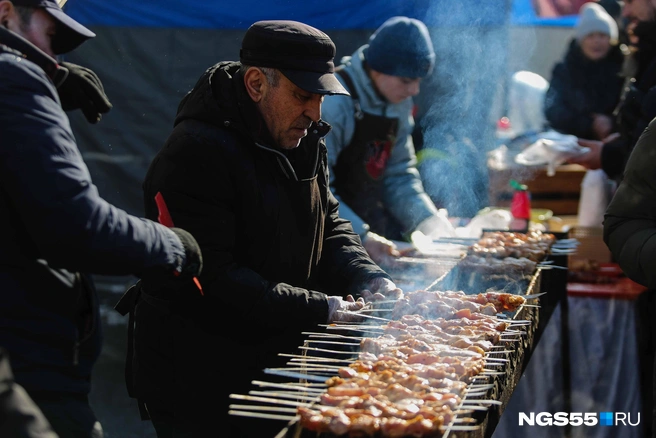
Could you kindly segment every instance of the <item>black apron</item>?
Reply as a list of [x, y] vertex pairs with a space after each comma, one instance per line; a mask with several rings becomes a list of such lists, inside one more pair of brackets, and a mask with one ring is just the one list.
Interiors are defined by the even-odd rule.
[[401, 225], [389, 212], [386, 208], [383, 201], [383, 175], [395, 144], [398, 127], [398, 119], [366, 113], [362, 111], [356, 89], [351, 79], [344, 70], [340, 68], [337, 72], [344, 80], [353, 100], [355, 109], [355, 130], [351, 142], [340, 153], [333, 171], [335, 175], [334, 182], [335, 189], [341, 200], [369, 225], [371, 231], [390, 239], [399, 240], [403, 238]]

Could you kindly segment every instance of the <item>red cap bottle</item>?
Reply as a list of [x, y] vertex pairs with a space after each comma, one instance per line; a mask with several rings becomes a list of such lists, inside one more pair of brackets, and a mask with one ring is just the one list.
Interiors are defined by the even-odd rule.
[[531, 206], [530, 205], [530, 194], [527, 186], [512, 179], [510, 183], [514, 190], [513, 197], [511, 203], [511, 213], [514, 219], [511, 224], [511, 229], [524, 231], [528, 230]]

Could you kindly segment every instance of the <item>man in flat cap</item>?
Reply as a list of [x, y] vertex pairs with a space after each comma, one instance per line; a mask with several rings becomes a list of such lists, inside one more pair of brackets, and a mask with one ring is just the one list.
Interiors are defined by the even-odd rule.
[[159, 437], [273, 436], [285, 423], [228, 416], [229, 394], [248, 394], [253, 379], [272, 378], [261, 373], [264, 368], [282, 366], [289, 360], [278, 353], [294, 353], [303, 340], [301, 332], [316, 330], [317, 326], [347, 317], [341, 310], [359, 310], [365, 302], [352, 296], [368, 297], [378, 292], [394, 298], [402, 294], [389, 277], [368, 256], [349, 222], [339, 217], [338, 204], [328, 188], [327, 156], [323, 138], [331, 127], [321, 120], [321, 106], [325, 95], [347, 94], [334, 75], [335, 46], [326, 34], [308, 25], [291, 21], [264, 21], [253, 24], [244, 35], [239, 62], [221, 62], [209, 68], [180, 103], [173, 131], [149, 168], [144, 185], [146, 216], [154, 218], [158, 215], [154, 197], [159, 191], [166, 200], [173, 221], [195, 235], [204, 254], [203, 283], [204, 298], [190, 289], [162, 306], [148, 298], [154, 291], [143, 281], [143, 299], [136, 304], [133, 370], [132, 391], [152, 420]]
[[[100, 353], [101, 337], [98, 299], [87, 273], [111, 275], [143, 275], [164, 278], [169, 277], [189, 280], [200, 272], [201, 260], [197, 244], [189, 233], [129, 215], [104, 201], [93, 184], [76, 144], [65, 109], [82, 109], [90, 122], [96, 122], [110, 107], [97, 77], [89, 70], [70, 64], [60, 65], [53, 57], [74, 48], [95, 35], [65, 14], [54, 0], [0, 0], [0, 227], [4, 235], [0, 242], [0, 437], [52, 437], [48, 423], [61, 438], [102, 438], [102, 428], [88, 402], [92, 368]], [[22, 388], [39, 407], [47, 421], [29, 403]]]

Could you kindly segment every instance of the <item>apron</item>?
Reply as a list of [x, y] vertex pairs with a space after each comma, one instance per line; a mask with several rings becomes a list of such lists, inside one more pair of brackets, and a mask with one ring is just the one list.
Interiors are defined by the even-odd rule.
[[334, 169], [335, 176], [334, 185], [337, 192], [344, 203], [369, 225], [371, 231], [390, 239], [402, 240], [402, 227], [385, 207], [383, 200], [383, 174], [395, 143], [398, 126], [398, 119], [366, 113], [362, 111], [356, 89], [351, 79], [344, 70], [336, 71], [344, 80], [353, 100], [355, 109], [355, 130], [350, 144], [341, 151]]

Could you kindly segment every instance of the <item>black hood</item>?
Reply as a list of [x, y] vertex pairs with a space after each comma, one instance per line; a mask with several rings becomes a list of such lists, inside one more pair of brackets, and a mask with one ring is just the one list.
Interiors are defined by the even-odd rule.
[[275, 143], [262, 116], [246, 91], [242, 76], [240, 72], [241, 62], [220, 62], [205, 71], [194, 87], [181, 101], [174, 124], [178, 125], [186, 120], [196, 120], [223, 129], [237, 131], [239, 135], [249, 139], [260, 148], [275, 153], [280, 164], [288, 178], [297, 179], [309, 178], [315, 175], [319, 168], [320, 160], [320, 150], [325, 150], [325, 146], [317, 147], [322, 139], [332, 128], [325, 122], [312, 123], [308, 130], [308, 135], [301, 140], [299, 147], [289, 150], [280, 149]]
[[[237, 62], [226, 61], [217, 64], [209, 68], [200, 78], [194, 87], [181, 101], [175, 121], [175, 126], [186, 119], [192, 119], [204, 122], [218, 127], [233, 129], [250, 138], [255, 142], [264, 145], [275, 147], [275, 143], [266, 126], [265, 121], [248, 95], [240, 71], [241, 63]], [[318, 124], [314, 123], [308, 131], [317, 131], [319, 137], [325, 136], [330, 130], [329, 126], [325, 122]]]
[[257, 110], [252, 100], [248, 96], [239, 70], [242, 65], [238, 62], [225, 61], [217, 64], [209, 68], [199, 79], [194, 87], [182, 100], [179, 106], [174, 126], [187, 119], [201, 121], [222, 128], [228, 127], [234, 129], [260, 143], [267, 144], [274, 144], [263, 119]]

